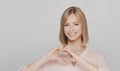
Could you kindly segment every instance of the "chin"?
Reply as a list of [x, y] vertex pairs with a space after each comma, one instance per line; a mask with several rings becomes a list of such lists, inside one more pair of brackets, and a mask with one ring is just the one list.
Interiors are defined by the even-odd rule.
[[69, 38], [69, 41], [73, 41], [77, 40], [77, 38]]
[[78, 37], [69, 37], [69, 41], [75, 41], [80, 38]]

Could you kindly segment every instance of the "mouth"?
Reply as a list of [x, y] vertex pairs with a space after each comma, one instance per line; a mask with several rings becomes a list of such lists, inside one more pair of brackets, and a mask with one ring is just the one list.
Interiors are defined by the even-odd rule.
[[69, 36], [73, 36], [76, 35], [77, 32], [73, 33], [68, 33]]

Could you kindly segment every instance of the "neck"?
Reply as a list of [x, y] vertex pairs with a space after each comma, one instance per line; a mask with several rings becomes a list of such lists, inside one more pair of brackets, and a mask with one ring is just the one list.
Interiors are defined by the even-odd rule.
[[77, 50], [81, 50], [82, 46], [81, 48], [82, 44], [82, 43], [81, 39], [77, 39], [79, 40], [72, 41], [68, 41], [68, 44], [66, 44], [72, 48], [72, 49]]

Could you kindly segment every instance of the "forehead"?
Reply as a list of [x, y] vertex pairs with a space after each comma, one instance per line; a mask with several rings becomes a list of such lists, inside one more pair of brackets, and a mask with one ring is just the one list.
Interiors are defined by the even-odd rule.
[[79, 22], [79, 21], [78, 17], [74, 14], [71, 14], [67, 17], [66, 22]]

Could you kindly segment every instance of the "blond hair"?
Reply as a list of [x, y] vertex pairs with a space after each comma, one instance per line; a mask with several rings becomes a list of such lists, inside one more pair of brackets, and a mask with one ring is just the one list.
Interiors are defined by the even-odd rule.
[[64, 24], [65, 24], [67, 19], [69, 15], [73, 14], [78, 18], [79, 22], [81, 22], [82, 29], [81, 40], [84, 46], [85, 45], [86, 45], [88, 41], [89, 37], [88, 36], [88, 31], [86, 18], [84, 14], [80, 8], [72, 6], [72, 7], [67, 8], [64, 12], [61, 18], [60, 31], [59, 35], [59, 39], [62, 44], [67, 44], [68, 40], [68, 39], [65, 34], [64, 31]]

